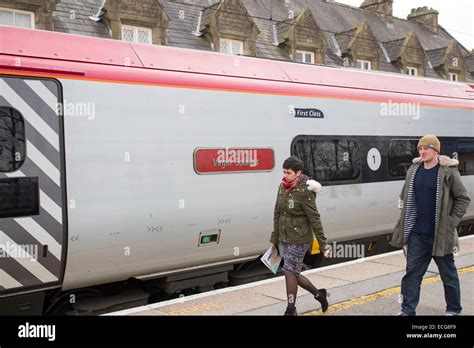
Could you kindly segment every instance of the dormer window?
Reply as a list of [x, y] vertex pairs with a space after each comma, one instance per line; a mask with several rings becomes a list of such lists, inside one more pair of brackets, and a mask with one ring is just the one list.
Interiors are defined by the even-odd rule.
[[355, 66], [359, 69], [366, 70], [372, 70], [372, 66], [371, 61], [366, 60], [362, 60], [358, 59], [357, 62], [357, 66]]
[[296, 52], [296, 62], [308, 64], [314, 64], [315, 60], [314, 56], [314, 52], [298, 50]]
[[467, 71], [467, 64], [463, 54], [462, 48], [456, 40], [452, 39], [445, 48], [444, 47], [427, 51], [427, 54], [430, 60], [433, 69], [448, 80], [458, 82], [462, 82], [466, 81], [466, 77], [469, 76], [469, 71]]
[[295, 62], [307, 64], [325, 64], [325, 56], [328, 44], [323, 34], [315, 20], [310, 9], [303, 9], [295, 18], [293, 14], [289, 20], [281, 21], [274, 26], [274, 44], [287, 50], [289, 57]]
[[407, 67], [405, 71], [406, 74], [412, 76], [418, 76], [418, 69], [415, 67]]
[[243, 55], [243, 51], [244, 43], [243, 41], [221, 38], [219, 42], [220, 42], [220, 52], [223, 53], [233, 55]]
[[235, 55], [256, 56], [256, 46], [257, 38], [260, 32], [257, 26], [242, 0], [221, 0], [205, 8], [200, 14], [196, 33], [210, 43], [211, 48], [218, 52], [231, 55]]
[[381, 48], [369, 26], [368, 20], [362, 22], [356, 27], [346, 31], [340, 32], [335, 35], [345, 67], [348, 62], [352, 68], [353, 67], [363, 70], [380, 70], [380, 58]]
[[126, 25], [122, 25], [122, 40], [133, 43], [152, 44], [152, 30], [149, 28], [139, 27]]
[[12, 26], [16, 27], [27, 28], [34, 28], [34, 13], [32, 12], [0, 8], [0, 25]]

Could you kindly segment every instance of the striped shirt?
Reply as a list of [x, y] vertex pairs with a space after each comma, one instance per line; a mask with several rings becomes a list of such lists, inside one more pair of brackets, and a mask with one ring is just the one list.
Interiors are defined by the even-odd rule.
[[439, 164], [430, 169], [425, 169], [422, 164], [416, 174], [414, 184], [415, 199], [417, 214], [416, 220], [414, 225], [412, 231], [416, 233], [428, 236], [434, 236], [435, 230], [436, 203], [437, 187], [437, 179], [440, 165]]

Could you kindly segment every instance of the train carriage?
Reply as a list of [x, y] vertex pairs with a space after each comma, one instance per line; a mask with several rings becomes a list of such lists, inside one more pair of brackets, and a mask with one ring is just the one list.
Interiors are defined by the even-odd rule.
[[[268, 248], [276, 189], [281, 177], [281, 162], [291, 154], [304, 159], [306, 174], [321, 182], [324, 188], [316, 199], [328, 239], [340, 243], [363, 243], [379, 252], [387, 251], [387, 240], [398, 216], [397, 201], [407, 168], [416, 154], [416, 140], [426, 133], [439, 135], [443, 153], [458, 158], [463, 181], [473, 199], [474, 185], [474, 85], [376, 72], [298, 64], [159, 46], [152, 46], [27, 29], [0, 27], [0, 268], [0, 312], [20, 314], [49, 313], [67, 294], [96, 289], [104, 284], [130, 281], [151, 282], [165, 292], [174, 293], [190, 288], [206, 289], [228, 281], [229, 273], [256, 259]], [[472, 202], [460, 227], [462, 234], [473, 230], [474, 207]]]

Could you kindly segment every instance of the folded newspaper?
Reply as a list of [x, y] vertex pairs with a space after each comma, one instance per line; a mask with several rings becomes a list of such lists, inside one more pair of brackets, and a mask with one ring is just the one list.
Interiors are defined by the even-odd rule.
[[283, 257], [279, 255], [278, 249], [272, 246], [266, 252], [262, 257], [261, 260], [270, 270], [271, 271], [275, 274], [277, 273], [280, 263]]

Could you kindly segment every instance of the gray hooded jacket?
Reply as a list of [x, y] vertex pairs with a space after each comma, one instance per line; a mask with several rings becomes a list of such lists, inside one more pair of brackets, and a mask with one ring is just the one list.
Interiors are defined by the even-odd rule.
[[[462, 182], [457, 166], [459, 163], [456, 159], [452, 159], [447, 156], [441, 155], [439, 158], [440, 167], [437, 182], [435, 229], [435, 235], [432, 256], [443, 256], [447, 254], [451, 254], [459, 249], [458, 236], [456, 228], [464, 215], [470, 203], [470, 198]], [[405, 183], [400, 194], [401, 208], [401, 215], [394, 229], [392, 239], [390, 244], [395, 247], [402, 247], [407, 241], [416, 220], [417, 215], [414, 191], [414, 180], [418, 169], [423, 163], [420, 158], [414, 158], [412, 166], [408, 169]]]

